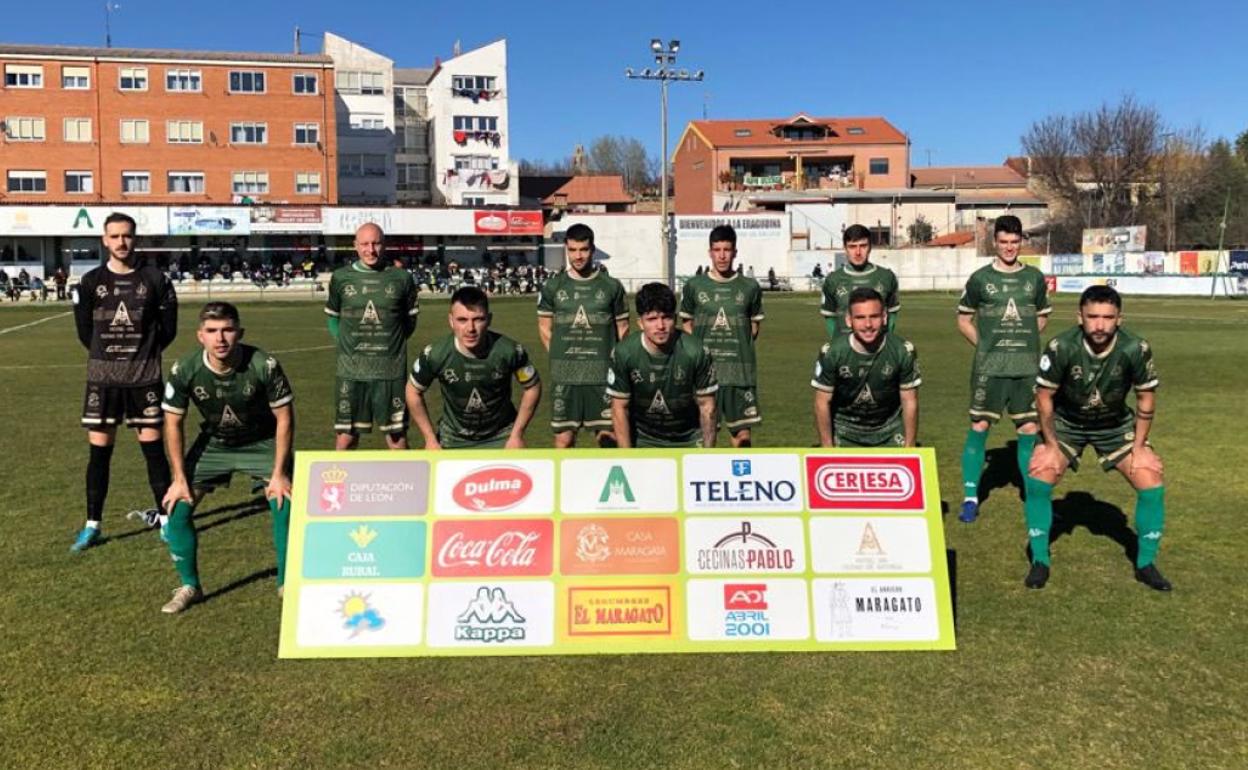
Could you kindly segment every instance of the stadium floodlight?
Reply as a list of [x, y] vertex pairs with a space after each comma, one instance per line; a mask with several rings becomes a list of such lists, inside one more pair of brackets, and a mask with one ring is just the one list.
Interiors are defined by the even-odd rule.
[[689, 71], [686, 69], [680, 69], [680, 79], [688, 79], [689, 75]]
[[703, 80], [704, 76], [704, 70], [697, 70], [694, 76], [695, 80], [699, 81]]
[[678, 52], [680, 47], [680, 42], [677, 38], [670, 41], [669, 46], [670, 53], [674, 54]]
[[660, 39], [656, 38], [652, 38], [650, 45], [651, 50], [656, 53], [660, 52], [662, 49], [662, 43]]
[[630, 67], [625, 69], [625, 73], [626, 77], [631, 78], [634, 76], [634, 72], [633, 68]]

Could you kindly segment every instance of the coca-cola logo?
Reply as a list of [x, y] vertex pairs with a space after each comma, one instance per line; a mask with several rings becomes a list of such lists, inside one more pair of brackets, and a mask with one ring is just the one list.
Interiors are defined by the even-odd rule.
[[519, 467], [507, 465], [498, 465], [479, 469], [462, 478], [453, 488], [452, 497], [456, 504], [467, 510], [485, 512], [505, 511], [521, 503], [533, 489], [533, 481], [529, 473]]
[[502, 520], [498, 521], [439, 521], [434, 524], [434, 535], [432, 572], [434, 576], [445, 577], [493, 576], [546, 576], [551, 574], [553, 558], [553, 522], [549, 520]]
[[846, 508], [876, 510], [923, 510], [925, 505], [921, 463], [919, 457], [822, 457], [810, 456], [806, 458], [811, 509], [835, 509]]

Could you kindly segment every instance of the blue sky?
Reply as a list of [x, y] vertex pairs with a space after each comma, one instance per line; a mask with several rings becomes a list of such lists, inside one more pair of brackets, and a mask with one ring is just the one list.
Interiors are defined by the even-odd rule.
[[[625, 80], [623, 68], [651, 66], [647, 43], [653, 37], [681, 39], [679, 66], [707, 71], [706, 82], [674, 85], [671, 94], [671, 140], [674, 144], [685, 123], [707, 111], [711, 118], [779, 117], [801, 112], [818, 115], [883, 115], [913, 138], [912, 164], [935, 165], [998, 163], [1019, 151], [1019, 138], [1033, 120], [1048, 114], [1086, 109], [1128, 93], [1158, 108], [1169, 123], [1183, 127], [1200, 124], [1209, 138], [1231, 137], [1248, 127], [1248, 59], [1233, 39], [1248, 29], [1248, 4], [1239, 2], [1070, 2], [1026, 3], [800, 0], [788, 3], [738, 2], [438, 2], [376, 0], [275, 2], [264, 0], [194, 3], [169, 0], [122, 0], [112, 19], [114, 46], [290, 51], [296, 24], [309, 34], [328, 29], [391, 57], [401, 66], [430, 66], [435, 56], [448, 57], [456, 38], [468, 49], [505, 36], [509, 46], [512, 156], [547, 160], [571, 154], [573, 146], [605, 133], [635, 136], [657, 151], [659, 140], [657, 83]], [[104, 0], [6, 0], [0, 42], [101, 45], [104, 38]], [[319, 47], [319, 38], [309, 37], [304, 47]]]

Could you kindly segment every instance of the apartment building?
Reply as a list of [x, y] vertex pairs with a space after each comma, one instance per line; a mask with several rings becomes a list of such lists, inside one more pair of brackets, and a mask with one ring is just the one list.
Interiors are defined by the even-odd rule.
[[396, 203], [394, 79], [394, 63], [392, 59], [330, 32], [325, 32], [322, 53], [332, 59], [335, 68], [334, 97], [337, 131], [339, 200], [345, 205], [383, 205]]

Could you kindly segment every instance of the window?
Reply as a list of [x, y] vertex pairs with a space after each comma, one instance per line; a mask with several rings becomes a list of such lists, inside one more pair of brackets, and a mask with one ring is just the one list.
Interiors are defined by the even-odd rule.
[[462, 75], [452, 77], [452, 86], [454, 94], [467, 96], [476, 93], [495, 90], [496, 78], [492, 76], [480, 76]]
[[339, 71], [336, 75], [336, 90], [345, 93], [356, 93], [364, 95], [384, 95], [384, 74], [377, 72]]
[[167, 143], [203, 143], [203, 125], [202, 121], [178, 120], [167, 121]]
[[32, 88], [37, 89], [43, 87], [43, 66], [16, 65], [8, 64], [5, 68], [5, 86], [11, 88]]
[[267, 140], [267, 123], [244, 122], [242, 123], [232, 123], [230, 131], [230, 143], [235, 144], [265, 144]]
[[349, 117], [349, 125], [354, 130], [363, 130], [368, 131], [385, 129], [385, 123], [384, 116], [378, 113], [352, 113]]
[[869, 173], [872, 175], [883, 175], [889, 173], [889, 162], [888, 158], [871, 158], [869, 161]]
[[340, 154], [339, 159], [340, 175], [346, 177], [387, 177], [386, 161], [388, 156], [380, 154], [364, 154], [352, 153], [350, 154]]
[[149, 143], [149, 124], [147, 120], [143, 119], [121, 120], [121, 137], [120, 141], [123, 143]]
[[747, 128], [739, 128], [734, 130], [734, 136], [739, 137], [750, 137], [752, 133], [751, 129]]
[[84, 194], [93, 192], [93, 176], [91, 171], [65, 171], [65, 193], [80, 193]]
[[498, 118], [493, 116], [454, 116], [453, 121], [454, 130], [471, 131], [497, 131], [498, 122]]
[[126, 172], [122, 171], [122, 192], [130, 194], [145, 194], [150, 193], [150, 174], [147, 172], [140, 172], [134, 171]]
[[428, 177], [428, 164], [397, 164], [396, 169], [397, 180], [396, 189], [400, 191], [407, 191], [424, 192], [429, 190]]
[[148, 72], [146, 67], [124, 67], [120, 69], [119, 86], [120, 90], [146, 91], [148, 87]]
[[293, 92], [296, 94], [303, 94], [314, 95], [318, 93], [318, 75], [309, 73], [297, 73], [293, 75]]
[[472, 196], [464, 196], [462, 199], [462, 205], [467, 206], [485, 206], [485, 201], [484, 197]]
[[205, 189], [205, 175], [201, 172], [180, 172], [170, 171], [167, 178], [167, 191], [172, 194], [204, 193]]
[[44, 141], [46, 137], [46, 128], [45, 119], [41, 117], [7, 117], [4, 123], [4, 135], [10, 141]]
[[166, 90], [170, 92], [202, 92], [202, 81], [201, 70], [166, 70]]
[[90, 71], [88, 67], [72, 66], [62, 66], [62, 89], [74, 90], [87, 89], [90, 87]]
[[257, 171], [245, 171], [243, 172], [234, 172], [232, 178], [232, 192], [239, 195], [244, 194], [269, 193], [269, 178], [267, 172]]
[[499, 166], [499, 159], [495, 157], [483, 155], [462, 155], [453, 157], [455, 169], [460, 170], [482, 171], [483, 170], [496, 170]]
[[852, 126], [847, 129], [847, 133], [850, 135], [859, 136], [865, 134], [865, 129], [861, 127], [857, 126]]
[[426, 125], [422, 122], [409, 123], [397, 134], [401, 143], [398, 149], [399, 152], [424, 154], [427, 150], [428, 144], [427, 138], [428, 134]]
[[320, 173], [316, 172], [298, 172], [296, 175], [296, 194], [319, 194], [321, 190]]
[[316, 145], [319, 141], [319, 123], [296, 123], [294, 126], [294, 143], [298, 145]]
[[65, 142], [88, 142], [92, 141], [92, 120], [89, 118], [65, 118], [63, 122], [63, 137]]
[[229, 76], [229, 91], [237, 93], [265, 93], [265, 73], [253, 71], [230, 71]]
[[38, 193], [46, 193], [46, 171], [9, 171], [7, 177], [7, 192]]

